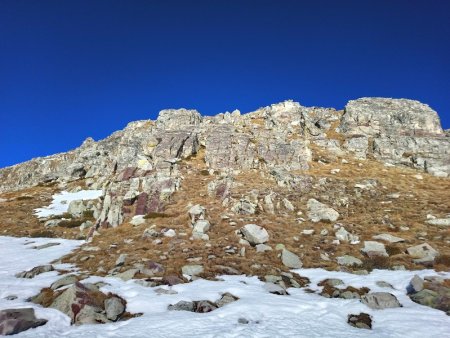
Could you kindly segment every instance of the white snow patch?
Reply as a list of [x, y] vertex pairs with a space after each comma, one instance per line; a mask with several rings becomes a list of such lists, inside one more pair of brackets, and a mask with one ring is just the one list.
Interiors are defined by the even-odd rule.
[[49, 206], [35, 209], [35, 215], [40, 218], [46, 217], [54, 215], [61, 215], [67, 212], [70, 202], [77, 200], [90, 200], [95, 199], [102, 196], [102, 190], [81, 190], [81, 191], [70, 193], [66, 191], [53, 195], [53, 201]]
[[[404, 307], [374, 311], [356, 300], [330, 299], [308, 293], [303, 289], [289, 289], [290, 296], [279, 296], [268, 293], [256, 277], [236, 276], [221, 276], [219, 281], [197, 280], [191, 283], [170, 287], [179, 293], [172, 295], [159, 295], [151, 288], [140, 286], [132, 280], [125, 282], [115, 278], [90, 277], [85, 281], [94, 282], [101, 281], [109, 283], [101, 291], [117, 293], [127, 300], [127, 310], [134, 313], [143, 312], [143, 316], [112, 324], [71, 326], [68, 317], [53, 309], [46, 309], [34, 304], [25, 302], [26, 298], [37, 293], [43, 286], [48, 286], [59, 277], [54, 272], [44, 273], [32, 279], [19, 279], [14, 277], [15, 273], [49, 262], [78, 246], [82, 242], [56, 239], [32, 239], [0, 237], [0, 254], [3, 258], [0, 262], [0, 308], [35, 307], [38, 317], [50, 320], [44, 326], [21, 333], [17, 337], [157, 337], [334, 337], [440, 337], [450, 336], [450, 317], [443, 312], [413, 303], [406, 295], [405, 289], [414, 274], [422, 276], [439, 274], [432, 270], [412, 271], [391, 271], [377, 270], [366, 276], [362, 276], [339, 272], [331, 272], [321, 269], [298, 269], [293, 271], [311, 279], [311, 288], [318, 290], [317, 283], [326, 278], [340, 278], [348, 285], [369, 287], [373, 291], [388, 291], [397, 296]], [[203, 314], [180, 311], [168, 311], [167, 306], [182, 300], [206, 300], [216, 301], [223, 292], [229, 292], [241, 299], [212, 312]], [[347, 324], [347, 314], [357, 314], [365, 311], [373, 316], [373, 330], [356, 329]], [[59, 241], [60, 245], [40, 250], [31, 249], [33, 245]], [[380, 280], [393, 284], [395, 290], [377, 287], [375, 283]], [[19, 296], [17, 300], [7, 301], [3, 298], [12, 294]], [[238, 318], [248, 319], [250, 324], [238, 324]], [[450, 279], [450, 273], [439, 273], [440, 275]]]

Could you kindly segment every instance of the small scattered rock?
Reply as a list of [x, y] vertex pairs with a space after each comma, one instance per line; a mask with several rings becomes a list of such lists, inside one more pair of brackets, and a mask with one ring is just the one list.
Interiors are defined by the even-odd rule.
[[357, 328], [364, 329], [372, 329], [372, 319], [370, 315], [366, 313], [361, 313], [357, 315], [355, 314], [349, 314], [348, 317], [347, 323], [352, 326]]
[[202, 273], [203, 273], [204, 269], [202, 265], [186, 265], [182, 267], [182, 274], [193, 277], [191, 276], [196, 276]]
[[337, 258], [337, 262], [339, 265], [348, 266], [360, 266], [364, 263], [361, 260], [355, 257], [349, 255], [345, 255]]
[[364, 241], [364, 248], [360, 250], [367, 255], [369, 257], [377, 256], [381, 256], [388, 257], [384, 244], [378, 242], [372, 241]]
[[297, 269], [297, 268], [301, 268], [303, 264], [302, 263], [299, 257], [295, 254], [291, 252], [286, 249], [283, 249], [282, 252], [281, 257], [283, 265], [288, 266], [286, 267]]
[[136, 215], [131, 219], [130, 224], [132, 224], [134, 226], [138, 226], [145, 223], [146, 222], [145, 215]]
[[271, 251], [273, 250], [272, 247], [269, 246], [264, 244], [259, 244], [255, 246], [256, 250], [256, 252], [260, 253], [262, 252]]
[[120, 255], [116, 261], [115, 264], [116, 268], [117, 267], [123, 266], [125, 263], [126, 257], [127, 259], [127, 254], [120, 254]]
[[402, 238], [394, 236], [390, 234], [384, 234], [381, 234], [373, 236], [372, 238], [378, 240], [382, 240], [391, 243], [397, 243], [406, 241]]
[[407, 287], [407, 293], [410, 294], [416, 293], [422, 291], [424, 288], [424, 280], [417, 275], [415, 275], [411, 280], [408, 286]]
[[433, 248], [428, 243], [424, 243], [422, 244], [407, 248], [407, 253], [413, 258], [415, 258], [415, 262], [419, 263], [433, 261], [439, 254], [439, 252]]
[[30, 279], [42, 273], [53, 271], [54, 271], [54, 267], [51, 265], [41, 265], [43, 266], [38, 266], [28, 271], [26, 271], [19, 273], [15, 275], [18, 278], [26, 278]]
[[370, 293], [361, 297], [361, 302], [366, 305], [373, 309], [377, 309], [394, 308], [402, 306], [394, 295], [386, 292], [373, 292], [375, 293]]
[[308, 215], [309, 219], [313, 222], [328, 221], [332, 222], [336, 221], [339, 217], [339, 213], [335, 210], [320, 202], [314, 199], [309, 199], [307, 203]]

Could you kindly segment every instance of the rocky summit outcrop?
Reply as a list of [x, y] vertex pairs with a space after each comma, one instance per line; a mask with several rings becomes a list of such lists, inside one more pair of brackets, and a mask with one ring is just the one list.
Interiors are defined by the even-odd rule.
[[[209, 171], [220, 173], [220, 178], [210, 183], [210, 193], [223, 199], [224, 203], [239, 209], [239, 213], [257, 213], [263, 210], [273, 211], [278, 208], [292, 212], [296, 208], [286, 199], [280, 199], [283, 203], [274, 204], [278, 197], [274, 194], [266, 195], [264, 206], [250, 197], [231, 199], [230, 193], [234, 177], [243, 171], [256, 170], [291, 191], [306, 191], [311, 188], [311, 178], [301, 172], [308, 169], [314, 156], [325, 150], [332, 156], [345, 154], [359, 158], [372, 158], [389, 164], [414, 168], [442, 177], [450, 175], [450, 136], [442, 130], [437, 113], [427, 105], [412, 100], [380, 98], [364, 98], [348, 102], [343, 112], [330, 108], [304, 107], [297, 102], [285, 101], [243, 115], [239, 111], [229, 112], [210, 117], [202, 116], [197, 110], [173, 109], [161, 111], [156, 121], [138, 121], [129, 123], [125, 128], [98, 142], [90, 138], [86, 139], [79, 148], [63, 153], [36, 159], [10, 167], [0, 169], [0, 192], [15, 191], [39, 185], [56, 185], [62, 189], [71, 181], [83, 179], [90, 189], [103, 189], [99, 207], [95, 214], [96, 226], [114, 227], [135, 216], [163, 212], [172, 195], [182, 187], [185, 178], [179, 171], [184, 162], [196, 157], [200, 153]], [[328, 220], [334, 221], [340, 214], [329, 208]]]

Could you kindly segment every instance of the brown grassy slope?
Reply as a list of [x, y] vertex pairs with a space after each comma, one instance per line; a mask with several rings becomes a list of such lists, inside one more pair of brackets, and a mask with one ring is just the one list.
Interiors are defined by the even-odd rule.
[[[388, 246], [391, 257], [386, 260], [366, 260], [365, 268], [383, 267], [387, 268], [400, 264], [412, 269], [424, 268], [415, 264], [405, 252], [407, 247], [427, 242], [440, 251], [442, 257], [435, 268], [449, 270], [448, 258], [450, 254], [448, 243], [450, 236], [449, 230], [425, 224], [427, 213], [442, 217], [450, 213], [450, 180], [437, 178], [426, 174], [419, 181], [415, 176], [420, 172], [401, 168], [391, 168], [372, 160], [360, 161], [347, 157], [348, 164], [341, 163], [341, 158], [314, 149], [316, 159], [326, 159], [328, 163], [313, 162], [310, 169], [296, 174], [312, 176], [315, 186], [311, 191], [289, 192], [281, 188], [266, 173], [265, 178], [256, 170], [242, 172], [235, 177], [237, 185], [232, 191], [232, 198], [238, 199], [256, 188], [261, 198], [271, 190], [288, 198], [296, 208], [295, 212], [282, 212], [274, 215], [264, 212], [253, 215], [232, 215], [219, 199], [208, 196], [207, 185], [216, 175], [207, 175], [203, 152], [182, 163], [180, 170], [184, 177], [181, 188], [173, 196], [163, 216], [149, 218], [146, 224], [134, 227], [127, 223], [116, 228], [101, 230], [101, 235], [96, 237], [90, 245], [99, 247], [101, 251], [91, 252], [79, 250], [66, 257], [64, 261], [71, 262], [90, 273], [95, 273], [99, 267], [110, 270], [121, 253], [129, 254], [123, 271], [147, 259], [158, 262], [166, 266], [166, 274], [179, 274], [183, 265], [189, 264], [191, 259], [198, 259], [205, 268], [205, 278], [224, 272], [223, 266], [231, 267], [241, 273], [257, 275], [274, 274], [287, 269], [283, 267], [276, 251], [257, 253], [253, 247], [246, 247], [245, 256], [240, 256], [239, 238], [234, 231], [247, 223], [256, 223], [266, 228], [271, 236], [268, 244], [275, 248], [276, 244], [281, 243], [300, 256], [305, 267], [320, 267], [336, 269], [335, 257], [348, 254], [364, 259], [360, 251], [362, 244], [352, 245], [345, 243], [338, 245], [332, 244], [335, 231], [331, 223], [311, 223], [307, 218], [306, 202], [310, 198], [315, 198], [335, 208], [342, 217], [337, 221], [364, 240], [371, 240], [373, 235], [387, 232], [403, 238], [407, 242]], [[1, 198], [16, 198], [12, 201], [0, 203], [0, 212], [9, 216], [0, 222], [0, 228], [4, 235], [29, 236], [44, 229], [31, 213], [32, 209], [49, 203], [54, 189], [50, 187], [37, 187], [14, 194], [2, 194]], [[212, 224], [208, 242], [200, 240], [190, 241], [191, 228], [187, 214], [188, 206], [199, 203], [207, 208], [207, 218]], [[152, 239], [142, 239], [143, 230], [152, 225], [158, 230], [168, 228], [176, 230], [177, 236], [173, 238], [160, 237], [162, 244], [154, 244]], [[50, 230], [56, 237], [73, 238], [79, 233], [76, 229], [62, 229], [57, 227]], [[375, 190], [361, 191], [355, 190], [354, 185], [368, 179], [376, 180], [377, 184]], [[301, 235], [303, 229], [315, 229], [314, 235]], [[236, 253], [224, 253], [227, 246], [236, 247]], [[327, 253], [332, 261], [325, 261], [320, 258], [320, 253]], [[20, 194], [33, 196], [33, 198], [17, 199]], [[328, 236], [319, 235], [322, 229], [328, 230]], [[340, 169], [339, 173], [331, 175], [331, 169]], [[230, 214], [231, 219], [223, 220], [223, 214]], [[410, 230], [401, 232], [401, 226], [408, 226]], [[399, 193], [399, 198], [392, 198], [391, 193]], [[306, 219], [303, 223], [298, 223], [299, 216]], [[325, 178], [326, 182], [319, 186], [318, 181]], [[229, 225], [230, 221], [237, 222], [235, 226]], [[303, 214], [297, 215], [300, 210]]]
[[[281, 243], [301, 257], [306, 267], [320, 267], [336, 269], [335, 257], [348, 254], [364, 259], [360, 251], [362, 244], [352, 245], [345, 243], [339, 245], [331, 244], [334, 237], [333, 223], [297, 222], [297, 211], [301, 211], [306, 219], [306, 203], [309, 198], [315, 198], [335, 207], [341, 214], [339, 221], [347, 230], [360, 236], [361, 240], [371, 240], [373, 235], [387, 232], [405, 239], [405, 243], [387, 245], [392, 257], [386, 260], [366, 260], [365, 268], [388, 267], [400, 264], [412, 269], [424, 268], [413, 263], [405, 253], [407, 247], [425, 242], [429, 243], [445, 257], [450, 254], [448, 247], [449, 231], [425, 224], [428, 212], [440, 217], [450, 213], [450, 205], [442, 201], [450, 201], [450, 180], [437, 178], [423, 174], [423, 180], [416, 179], [417, 171], [398, 168], [390, 168], [372, 160], [362, 161], [348, 159], [349, 163], [343, 164], [338, 159], [328, 164], [313, 163], [310, 170], [299, 173], [312, 176], [315, 182], [322, 178], [327, 178], [326, 186], [302, 193], [288, 193], [277, 186], [273, 180], [263, 177], [256, 171], [243, 172], [235, 177], [239, 185], [233, 189], [232, 196], [236, 199], [247, 194], [256, 188], [262, 196], [272, 190], [288, 197], [297, 209], [294, 213], [281, 213], [274, 215], [263, 212], [253, 215], [231, 215], [230, 220], [223, 220], [221, 216], [230, 213], [220, 200], [207, 196], [207, 185], [214, 177], [206, 174], [202, 154], [186, 162], [181, 169], [185, 178], [181, 189], [175, 194], [165, 213], [167, 217], [158, 217], [147, 220], [147, 224], [136, 227], [126, 224], [117, 228], [102, 230], [102, 234], [94, 239], [92, 245], [101, 247], [101, 252], [83, 263], [78, 260], [87, 254], [75, 254], [67, 259], [93, 273], [100, 265], [108, 270], [114, 267], [114, 262], [121, 253], [128, 253], [128, 263], [122, 270], [129, 268], [135, 263], [148, 259], [162, 263], [166, 268], [168, 274], [180, 272], [182, 266], [189, 263], [189, 259], [198, 258], [206, 268], [205, 277], [211, 277], [222, 271], [217, 265], [229, 266], [242, 273], [262, 275], [275, 273], [287, 269], [282, 266], [277, 252], [256, 253], [255, 248], [247, 247], [244, 258], [239, 255], [240, 245], [235, 230], [248, 223], [255, 223], [265, 227], [270, 235], [269, 245], [275, 248], [276, 244]], [[189, 240], [191, 229], [187, 214], [188, 206], [198, 203], [206, 207], [208, 220], [212, 223], [208, 242]], [[142, 238], [143, 229], [153, 224], [158, 231], [168, 227], [177, 231], [178, 236], [174, 238], [162, 238], [162, 244], [153, 244], [151, 240]], [[374, 191], [362, 191], [358, 198], [354, 185], [367, 179], [375, 179], [378, 185]], [[343, 197], [349, 197], [348, 207], [335, 202]], [[300, 234], [303, 229], [315, 229], [315, 234], [308, 236]], [[237, 247], [236, 254], [224, 253], [227, 246]], [[320, 260], [320, 252], [329, 254], [331, 261]], [[440, 269], [449, 269], [447, 264], [435, 265]], [[328, 230], [328, 236], [319, 235], [322, 229]], [[337, 168], [342, 170], [333, 176], [330, 171]], [[401, 231], [400, 226], [408, 226], [411, 230]], [[132, 244], [125, 244], [124, 239], [133, 239]], [[388, 197], [393, 193], [399, 193], [399, 198]], [[237, 222], [237, 226], [230, 226], [229, 221]]]

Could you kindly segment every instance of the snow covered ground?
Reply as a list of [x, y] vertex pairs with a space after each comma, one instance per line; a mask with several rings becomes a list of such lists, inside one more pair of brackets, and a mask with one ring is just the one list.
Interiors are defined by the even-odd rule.
[[40, 218], [55, 215], [61, 215], [67, 212], [70, 202], [76, 200], [88, 200], [95, 199], [102, 196], [102, 190], [83, 190], [73, 193], [71, 193], [64, 191], [60, 193], [53, 195], [53, 201], [49, 206], [41, 208], [35, 209], [35, 215]]
[[[404, 307], [395, 309], [371, 310], [357, 300], [328, 299], [315, 294], [306, 293], [303, 289], [289, 289], [290, 296], [273, 295], [264, 290], [263, 283], [255, 277], [235, 276], [222, 276], [220, 281], [198, 280], [188, 284], [176, 285], [171, 288], [179, 294], [169, 295], [157, 295], [154, 288], [142, 287], [132, 280], [125, 282], [115, 278], [89, 277], [90, 282], [103, 281], [109, 284], [101, 289], [105, 292], [111, 291], [125, 298], [128, 303], [127, 310], [134, 313], [143, 312], [143, 316], [122, 322], [100, 325], [70, 326], [69, 318], [57, 311], [25, 302], [25, 299], [37, 293], [42, 287], [47, 286], [59, 278], [55, 272], [44, 273], [32, 279], [15, 279], [14, 274], [54, 260], [79, 246], [83, 242], [58, 239], [37, 239], [0, 237], [0, 309], [27, 307], [35, 308], [37, 317], [50, 320], [46, 325], [20, 333], [17, 337], [205, 337], [389, 337], [450, 337], [450, 318], [443, 312], [413, 303], [405, 294], [405, 289], [412, 276], [417, 273], [421, 276], [436, 275], [432, 270], [414, 271], [375, 271], [366, 277], [338, 272], [330, 272], [320, 269], [300, 269], [294, 271], [311, 279], [313, 288], [317, 288], [316, 284], [326, 278], [341, 278], [347, 285], [368, 287], [373, 291], [388, 291], [396, 295]], [[237, 301], [206, 314], [167, 310], [167, 306], [182, 300], [217, 300], [225, 291], [241, 298]], [[346, 323], [348, 314], [366, 312], [373, 316], [373, 330], [356, 329]], [[375, 281], [385, 281], [393, 285], [395, 290], [377, 287]], [[38, 250], [31, 247], [57, 241], [60, 245]], [[250, 324], [238, 324], [238, 318], [246, 318]], [[3, 298], [15, 294], [19, 299], [8, 301]]]

